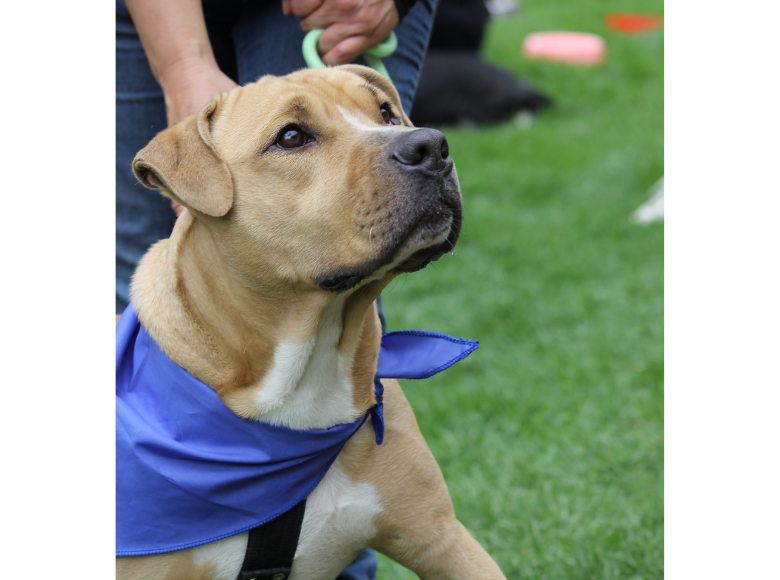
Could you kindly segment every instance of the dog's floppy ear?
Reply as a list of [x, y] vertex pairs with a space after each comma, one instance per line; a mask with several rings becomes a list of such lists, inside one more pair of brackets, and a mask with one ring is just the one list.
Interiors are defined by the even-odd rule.
[[402, 108], [399, 95], [393, 84], [385, 76], [371, 68], [360, 65], [342, 65], [337, 68], [355, 74], [381, 90], [391, 97], [393, 101], [398, 107], [402, 116], [403, 124], [409, 126], [414, 126]]
[[217, 217], [225, 215], [233, 205], [233, 185], [230, 170], [211, 141], [210, 122], [219, 101], [215, 98], [198, 113], [161, 132], [143, 149], [136, 156], [132, 165], [135, 175], [143, 185], [152, 189], [159, 189], [183, 205], [205, 214]]

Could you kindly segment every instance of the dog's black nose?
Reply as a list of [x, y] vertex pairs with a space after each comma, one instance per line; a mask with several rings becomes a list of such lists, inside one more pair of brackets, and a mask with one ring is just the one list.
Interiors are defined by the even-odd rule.
[[433, 173], [443, 170], [452, 165], [449, 155], [448, 144], [444, 135], [438, 130], [427, 128], [421, 128], [413, 131], [406, 132], [399, 136], [393, 145], [392, 158], [401, 164], [412, 169], [417, 169], [426, 172]]

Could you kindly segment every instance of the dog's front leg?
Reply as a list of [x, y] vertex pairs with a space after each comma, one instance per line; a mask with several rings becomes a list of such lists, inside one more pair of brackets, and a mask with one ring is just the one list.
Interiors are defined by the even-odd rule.
[[446, 526], [427, 529], [423, 535], [407, 535], [384, 541], [376, 548], [397, 562], [413, 571], [423, 580], [505, 580], [505, 577], [494, 561], [458, 520], [453, 517]]
[[371, 519], [377, 533], [368, 544], [414, 572], [423, 580], [506, 580], [494, 561], [456, 518], [448, 490], [438, 465], [421, 435], [412, 410], [397, 382], [393, 380], [382, 380], [385, 387], [385, 441], [380, 447], [375, 445], [371, 427], [367, 422], [346, 445], [340, 457], [341, 463], [354, 481], [367, 483], [376, 489], [381, 511]]

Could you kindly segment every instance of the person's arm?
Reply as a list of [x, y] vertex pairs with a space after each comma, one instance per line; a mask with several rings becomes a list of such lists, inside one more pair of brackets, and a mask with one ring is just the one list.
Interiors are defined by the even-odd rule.
[[126, 0], [129, 9], [155, 77], [163, 90], [167, 116], [169, 126], [200, 110], [214, 95], [231, 90], [236, 87], [236, 83], [219, 70], [208, 36], [200, 0]]

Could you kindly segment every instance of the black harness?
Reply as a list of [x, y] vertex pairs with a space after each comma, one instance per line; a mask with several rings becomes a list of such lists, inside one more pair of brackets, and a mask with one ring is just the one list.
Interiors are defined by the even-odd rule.
[[305, 510], [306, 498], [291, 509], [273, 520], [250, 530], [244, 561], [238, 576], [237, 580], [285, 580], [289, 577], [294, 556], [298, 545]]

